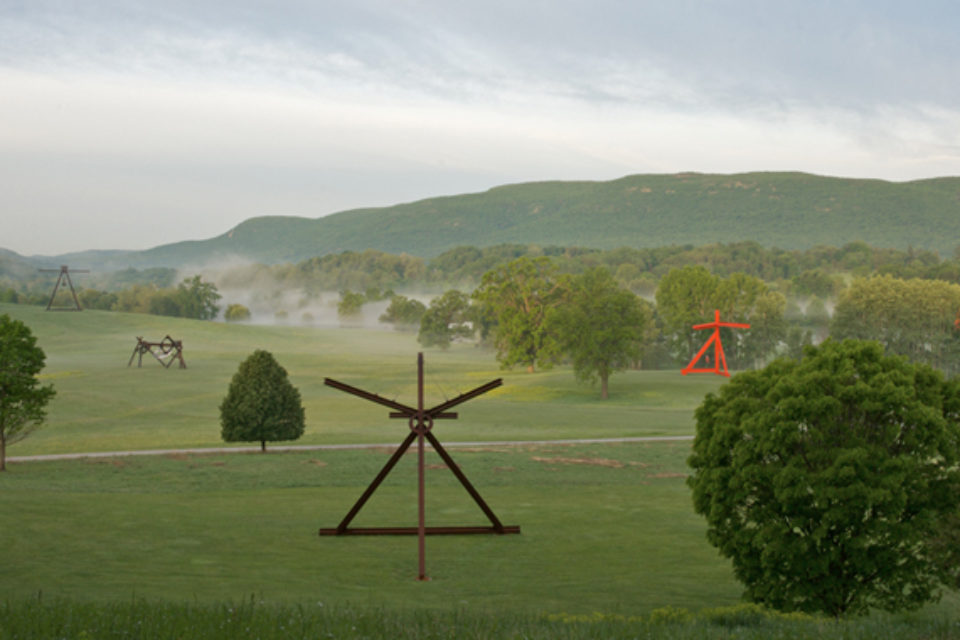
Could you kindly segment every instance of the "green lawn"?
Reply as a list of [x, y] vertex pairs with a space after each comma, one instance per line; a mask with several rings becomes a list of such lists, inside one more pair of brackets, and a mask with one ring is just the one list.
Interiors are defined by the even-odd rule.
[[[113, 605], [125, 601], [216, 603], [260, 600], [279, 606], [325, 606], [365, 612], [470, 611], [471, 615], [518, 616], [644, 616], [668, 606], [699, 610], [736, 604], [741, 591], [727, 562], [706, 542], [704, 521], [693, 513], [685, 479], [688, 442], [451, 448], [451, 454], [505, 524], [521, 526], [521, 535], [431, 537], [427, 543], [428, 582], [417, 582], [417, 549], [414, 537], [319, 537], [318, 528], [335, 526], [386, 460], [391, 448], [258, 454], [177, 455], [12, 463], [0, 479], [0, 603], [28, 599]], [[270, 350], [289, 371], [305, 400], [308, 424], [302, 443], [398, 443], [408, 431], [404, 422], [387, 419], [387, 409], [323, 386], [325, 375], [415, 405], [416, 343], [412, 336], [389, 332], [241, 326], [111, 313], [47, 313], [31, 307], [0, 305], [0, 310], [28, 322], [48, 356], [44, 376], [59, 390], [45, 427], [9, 450], [10, 455], [131, 449], [220, 446], [217, 407], [239, 362], [257, 347]], [[693, 434], [693, 408], [724, 380], [711, 376], [683, 377], [677, 372], [629, 372], [612, 378], [610, 401], [599, 401], [597, 389], [578, 385], [566, 366], [544, 373], [500, 372], [490, 352], [460, 344], [447, 352], [427, 351], [427, 404], [433, 404], [503, 375], [505, 386], [458, 407], [460, 420], [439, 422], [435, 428], [441, 441], [511, 440]], [[407, 455], [354, 522], [358, 526], [416, 524], [415, 455]], [[427, 482], [428, 525], [485, 524], [482, 514], [435, 454], [430, 454]], [[138, 335], [157, 340], [167, 333], [184, 341], [188, 370], [126, 366]], [[922, 622], [956, 618], [960, 598], [953, 594], [917, 614]]]
[[[45, 312], [41, 308], [0, 304], [0, 311], [28, 323], [48, 357], [42, 377], [57, 389], [45, 427], [8, 451], [10, 456], [87, 451], [221, 446], [218, 407], [240, 362], [257, 348], [271, 351], [302, 393], [308, 424], [300, 444], [396, 442], [404, 437], [405, 424], [387, 418], [387, 409], [323, 385], [327, 376], [410, 405], [416, 405], [416, 353], [421, 350], [412, 334], [386, 331], [232, 325], [143, 315], [87, 311], [79, 313]], [[611, 377], [611, 399], [602, 402], [597, 388], [576, 383], [570, 367], [562, 366], [546, 372], [501, 371], [492, 352], [462, 343], [446, 351], [425, 350], [425, 401], [430, 407], [501, 376], [504, 386], [458, 407], [460, 419], [438, 424], [438, 437], [445, 441], [523, 440], [693, 434], [693, 411], [707, 392], [717, 389], [724, 380], [714, 376], [681, 376], [678, 371], [629, 371]], [[166, 334], [183, 341], [187, 370], [165, 369], [148, 357], [141, 367], [127, 366], [138, 336], [158, 342]]]
[[[430, 537], [427, 548], [428, 583], [417, 583], [416, 537], [319, 537], [316, 529], [335, 526], [387, 458], [387, 450], [142, 457], [14, 464], [0, 481], [0, 547], [6, 550], [0, 598], [39, 592], [76, 599], [107, 600], [130, 597], [221, 601], [253, 593], [270, 600], [365, 604], [401, 608], [406, 606], [584, 613], [599, 611], [637, 614], [668, 605], [695, 608], [735, 603], [739, 592], [726, 563], [705, 543], [703, 522], [693, 514], [684, 482], [686, 443], [550, 446], [455, 450], [451, 454], [505, 524], [521, 525], [522, 535]], [[415, 456], [408, 454], [355, 520], [357, 526], [416, 525]], [[428, 525], [485, 524], [484, 516], [436, 456], [430, 454], [427, 484]]]

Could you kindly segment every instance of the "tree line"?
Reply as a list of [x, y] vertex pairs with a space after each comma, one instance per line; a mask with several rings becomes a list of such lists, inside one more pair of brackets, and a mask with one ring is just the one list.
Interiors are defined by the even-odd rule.
[[[242, 288], [302, 289], [308, 294], [330, 291], [379, 289], [436, 291], [451, 288], [471, 290], [478, 286], [486, 272], [521, 257], [547, 257], [556, 263], [562, 273], [577, 274], [599, 266], [607, 268], [620, 285], [642, 295], [652, 295], [661, 279], [673, 269], [696, 264], [721, 277], [743, 272], [772, 284], [784, 295], [834, 297], [845, 285], [845, 277], [885, 274], [904, 279], [917, 278], [960, 282], [960, 249], [947, 259], [931, 251], [875, 248], [858, 241], [839, 247], [819, 246], [804, 250], [765, 248], [753, 241], [736, 243], [600, 250], [587, 248], [505, 244], [482, 248], [467, 246], [453, 248], [431, 259], [372, 250], [343, 252], [292, 263], [271, 265], [257, 264], [205, 270], [203, 275], [225, 289]], [[45, 303], [53, 283], [49, 277], [0, 259], [0, 302]], [[166, 267], [140, 270], [129, 269], [103, 274], [92, 273], [84, 276], [84, 286], [103, 292], [116, 292], [138, 286], [162, 289], [174, 286], [177, 271]]]
[[129, 288], [114, 292], [110, 292], [93, 289], [82, 289], [78, 294], [78, 298], [83, 308], [111, 311], [118, 311], [207, 320], [216, 318], [221, 307], [216, 303], [222, 298], [214, 283], [203, 280], [199, 274], [185, 279], [174, 287], [160, 287], [150, 284], [135, 284]]
[[[960, 370], [960, 287], [955, 260], [941, 260], [932, 253], [875, 249], [861, 243], [791, 252], [764, 249], [751, 242], [724, 245], [602, 251], [506, 245], [484, 249], [463, 247], [446, 252], [425, 265], [423, 259], [374, 251], [352, 252], [312, 259], [296, 265], [250, 265], [215, 274], [216, 283], [225, 287], [261, 287], [275, 296], [286, 286], [302, 286], [303, 296], [319, 296], [322, 289], [340, 285], [336, 312], [345, 320], [358, 315], [367, 303], [387, 301], [379, 320], [403, 330], [417, 331], [421, 345], [445, 347], [455, 340], [478, 338], [480, 343], [496, 350], [503, 366], [548, 366], [561, 361], [575, 362], [572, 345], [562, 335], [585, 335], [570, 328], [573, 321], [566, 316], [589, 279], [597, 289], [611, 288], [645, 298], [636, 302], [644, 317], [637, 341], [624, 348], [634, 367], [665, 368], [685, 365], [706, 338], [690, 327], [712, 319], [713, 309], [719, 310], [724, 321], [750, 323], [750, 331], [720, 330], [728, 364], [733, 369], [757, 368], [776, 355], [800, 355], [803, 345], [819, 342], [829, 336], [879, 340], [888, 350], [953, 374]], [[138, 283], [116, 292], [82, 288], [79, 295], [83, 307], [207, 319], [218, 316], [218, 286], [196, 275], [172, 287]], [[398, 294], [386, 284], [440, 281], [440, 273], [465, 285], [419, 296]], [[230, 304], [225, 319], [248, 320], [251, 311], [242, 305]], [[598, 364], [596, 378], [604, 388], [610, 370]], [[0, 300], [16, 301], [17, 292], [0, 290]], [[523, 336], [524, 345], [510, 343], [514, 334]], [[123, 278], [134, 282], [138, 275], [129, 269]], [[477, 279], [474, 272], [481, 267], [487, 269]], [[521, 302], [509, 301], [523, 291]]]
[[728, 366], [736, 370], [763, 367], [776, 356], [800, 357], [804, 347], [829, 337], [877, 340], [887, 351], [933, 367], [953, 376], [960, 371], [960, 285], [939, 280], [901, 279], [887, 274], [856, 278], [839, 293], [832, 318], [820, 298], [811, 298], [804, 313], [760, 278], [737, 272], [723, 278], [701, 266], [688, 265], [668, 272], [655, 291], [655, 305], [624, 288], [604, 266], [577, 275], [563, 273], [555, 262], [545, 257], [522, 257], [489, 271], [471, 295], [454, 289], [434, 298], [429, 305], [396, 294], [381, 319], [402, 329], [417, 330], [421, 345], [447, 348], [454, 340], [478, 338], [481, 344], [493, 347], [503, 367], [549, 367], [560, 361], [571, 362], [578, 379], [599, 381], [605, 398], [609, 374], [627, 368], [670, 368], [687, 364], [708, 337], [692, 326], [710, 321], [717, 310], [725, 322], [750, 324], [749, 330], [719, 329]]

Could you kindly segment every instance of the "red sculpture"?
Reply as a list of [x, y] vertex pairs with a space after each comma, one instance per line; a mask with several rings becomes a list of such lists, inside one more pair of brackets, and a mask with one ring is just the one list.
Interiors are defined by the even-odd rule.
[[[680, 372], [684, 375], [691, 373], [713, 373], [730, 378], [720, 336], [720, 327], [737, 328], [750, 328], [750, 324], [720, 322], [720, 315], [719, 310], [715, 310], [715, 322], [695, 325], [691, 328], [697, 330], [710, 329], [714, 330], [711, 336], [686, 367]], [[712, 368], [693, 368], [700, 358], [704, 355], [712, 343], [714, 349], [713, 358], [714, 364]]]

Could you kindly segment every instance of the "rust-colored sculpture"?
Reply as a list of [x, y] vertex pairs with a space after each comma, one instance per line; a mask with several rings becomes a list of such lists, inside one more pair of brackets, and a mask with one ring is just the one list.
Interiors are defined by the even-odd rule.
[[[388, 407], [395, 410], [389, 414], [390, 418], [408, 419], [410, 432], [376, 477], [335, 529], [319, 529], [319, 535], [392, 535], [417, 534], [419, 539], [419, 569], [418, 580], [427, 580], [425, 573], [425, 534], [473, 534], [492, 533], [497, 534], [520, 533], [520, 526], [504, 526], [459, 468], [432, 432], [434, 419], [456, 419], [458, 414], [447, 410], [502, 385], [502, 379], [497, 379], [434, 407], [425, 410], [423, 403], [423, 353], [418, 356], [418, 406], [414, 408], [382, 397], [328, 378], [323, 381], [326, 385]], [[418, 442], [418, 527], [396, 527], [350, 528], [349, 524], [387, 476], [416, 438]], [[490, 527], [478, 526], [425, 527], [425, 479], [424, 452], [426, 438], [491, 522]]]
[[[70, 268], [66, 265], [62, 265], [59, 270], [55, 269], [39, 269], [40, 272], [49, 273], [59, 273], [58, 277], [46, 309], [48, 311], [81, 311], [82, 309], [70, 277]], [[61, 285], [64, 281], [68, 285], [74, 302], [74, 306], [66, 307], [53, 307], [54, 300]], [[89, 273], [89, 270], [80, 270], [74, 269], [73, 273]]]
[[[691, 328], [696, 330], [709, 329], [714, 330], [711, 336], [686, 367], [680, 372], [684, 375], [691, 373], [713, 373], [730, 378], [720, 336], [720, 327], [737, 328], [750, 328], [750, 324], [720, 322], [720, 315], [719, 310], [715, 310], [715, 322], [695, 325]], [[707, 368], [694, 368], [694, 366], [705, 353], [712, 343], [714, 348], [713, 357], [713, 367]]]
[[138, 356], [138, 368], [142, 367], [142, 359], [144, 354], [151, 354], [164, 368], [169, 368], [174, 361], [179, 361], [179, 368], [183, 369], [187, 369], [182, 353], [183, 348], [182, 341], [174, 340], [167, 334], [161, 342], [149, 342], [138, 336], [136, 345], [128, 363], [128, 367], [132, 365], [134, 358]]

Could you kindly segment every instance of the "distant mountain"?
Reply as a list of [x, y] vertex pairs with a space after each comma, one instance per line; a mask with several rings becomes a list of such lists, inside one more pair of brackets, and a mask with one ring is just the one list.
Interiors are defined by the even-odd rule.
[[949, 256], [960, 241], [960, 178], [955, 177], [896, 183], [877, 180], [833, 178], [800, 173], [758, 173], [726, 175], [688, 173], [669, 175], [634, 175], [607, 182], [539, 182], [498, 187], [482, 193], [434, 198], [390, 207], [351, 210], [316, 219], [271, 216], [249, 219], [223, 235], [207, 240], [175, 243], [137, 252], [87, 252], [45, 259], [46, 263], [106, 269], [191, 266], [237, 258], [267, 263], [294, 262], [315, 256], [369, 248], [430, 258], [459, 245], [487, 246], [514, 243], [601, 248], [640, 247], [754, 240], [767, 247], [803, 249], [819, 245], [839, 246], [857, 240], [879, 247], [930, 249]]

